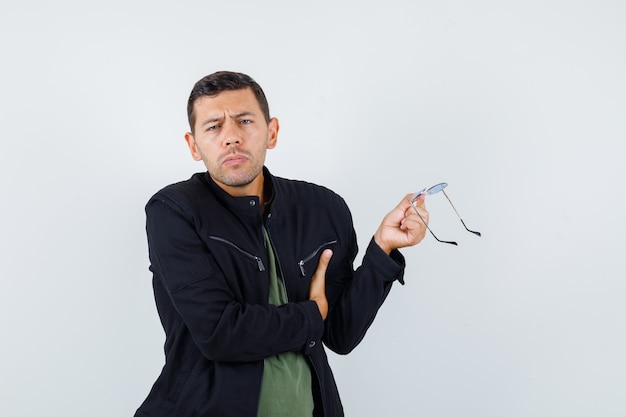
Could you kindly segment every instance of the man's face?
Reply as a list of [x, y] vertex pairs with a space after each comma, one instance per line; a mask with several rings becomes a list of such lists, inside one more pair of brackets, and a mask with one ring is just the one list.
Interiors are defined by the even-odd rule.
[[279, 126], [277, 119], [272, 119], [267, 123], [254, 94], [250, 88], [224, 91], [215, 96], [206, 96], [198, 98], [194, 104], [195, 122], [194, 133], [186, 133], [185, 138], [194, 159], [203, 161], [211, 177], [224, 189], [234, 196], [257, 195], [262, 191], [263, 179], [261, 174], [265, 160], [266, 150], [275, 148]]

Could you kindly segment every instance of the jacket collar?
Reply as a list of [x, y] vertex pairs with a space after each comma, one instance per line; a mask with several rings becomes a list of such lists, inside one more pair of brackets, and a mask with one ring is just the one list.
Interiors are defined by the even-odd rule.
[[[237, 213], [251, 216], [255, 216], [261, 214], [260, 199], [256, 196], [233, 197], [220, 187], [215, 182], [208, 172], [203, 172], [202, 177], [203, 181], [207, 184], [213, 194], [220, 203], [224, 205], [230, 210]], [[271, 203], [274, 199], [275, 195], [275, 182], [273, 176], [266, 167], [263, 168], [264, 180], [264, 194], [269, 195], [267, 203]]]

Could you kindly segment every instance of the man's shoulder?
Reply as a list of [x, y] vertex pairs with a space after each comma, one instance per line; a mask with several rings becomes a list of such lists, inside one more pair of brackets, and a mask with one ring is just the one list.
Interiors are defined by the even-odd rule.
[[204, 177], [204, 173], [195, 173], [188, 179], [170, 184], [160, 189], [150, 198], [149, 202], [156, 200], [174, 203], [178, 205], [185, 206], [197, 200], [206, 194], [208, 187]]
[[275, 186], [279, 194], [283, 195], [286, 200], [296, 203], [321, 204], [333, 204], [342, 206], [346, 206], [344, 199], [337, 193], [328, 187], [304, 180], [296, 179], [291, 179], [280, 177], [273, 177]]
[[159, 190], [156, 194], [163, 193], [170, 194], [183, 193], [200, 188], [206, 188], [206, 183], [203, 178], [205, 174], [204, 172], [199, 172], [194, 174], [188, 179], [169, 184]]
[[296, 193], [313, 193], [319, 195], [326, 195], [330, 197], [340, 197], [339, 195], [329, 188], [320, 184], [298, 179], [293, 179], [274, 176], [274, 182], [278, 190]]

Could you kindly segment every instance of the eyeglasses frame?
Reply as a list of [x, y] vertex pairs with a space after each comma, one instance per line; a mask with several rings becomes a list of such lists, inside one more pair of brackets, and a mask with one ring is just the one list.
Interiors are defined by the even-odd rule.
[[438, 242], [445, 243], [453, 245], [458, 246], [458, 243], [454, 241], [448, 241], [439, 239], [433, 232], [430, 228], [427, 223], [417, 209], [415, 202], [420, 196], [424, 194], [429, 195], [435, 194], [441, 191], [444, 195], [452, 207], [461, 222], [466, 230], [471, 233], [480, 237], [481, 233], [477, 231], [471, 230], [468, 228], [446, 192], [444, 189], [449, 185], [444, 182], [443, 183], [439, 183], [427, 188], [425, 188], [418, 192], [413, 195], [409, 200], [411, 206], [424, 224], [427, 229], [430, 233]]

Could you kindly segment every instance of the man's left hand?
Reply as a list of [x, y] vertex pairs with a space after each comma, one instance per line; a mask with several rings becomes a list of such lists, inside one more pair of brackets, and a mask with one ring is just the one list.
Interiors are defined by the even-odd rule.
[[392, 250], [417, 244], [424, 238], [427, 229], [424, 222], [428, 223], [429, 215], [425, 207], [425, 195], [420, 195], [414, 204], [422, 218], [421, 220], [409, 201], [413, 194], [407, 194], [394, 209], [385, 216], [373, 237], [375, 241], [388, 255]]

